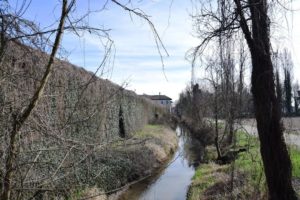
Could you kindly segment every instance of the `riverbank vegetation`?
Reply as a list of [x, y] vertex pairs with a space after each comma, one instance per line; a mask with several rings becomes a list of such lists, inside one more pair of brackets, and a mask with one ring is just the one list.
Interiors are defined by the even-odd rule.
[[[268, 200], [294, 200], [298, 199], [292, 184], [292, 163], [287, 146], [284, 140], [284, 129], [281, 122], [282, 114], [290, 115], [293, 110], [291, 106], [292, 96], [290, 73], [292, 63], [289, 56], [285, 55], [282, 63], [277, 63], [277, 54], [272, 46], [274, 33], [274, 29], [271, 25], [275, 20], [275, 15], [282, 10], [282, 4], [264, 0], [242, 1], [237, 0], [231, 1], [221, 0], [219, 1], [202, 1], [195, 3], [195, 12], [194, 17], [196, 34], [201, 41], [191, 52], [192, 68], [197, 64], [203, 65], [207, 75], [204, 79], [210, 82], [213, 106], [212, 110], [214, 123], [215, 137], [214, 144], [217, 154], [217, 162], [223, 164], [230, 163], [235, 160], [228, 159], [232, 155], [240, 153], [248, 149], [236, 149], [232, 152], [226, 148], [235, 145], [235, 125], [239, 124], [242, 111], [242, 92], [245, 87], [244, 76], [245, 70], [249, 65], [251, 76], [251, 102], [253, 102], [253, 115], [256, 119], [258, 136], [260, 147], [261, 163], [263, 170], [259, 183], [263, 176], [266, 180]], [[284, 72], [285, 95], [281, 92], [281, 84], [278, 74], [275, 82], [275, 75], [281, 66]], [[219, 119], [225, 120], [225, 134], [225, 138], [220, 135], [218, 127]], [[249, 165], [245, 157], [243, 161], [246, 167], [253, 169], [253, 165]], [[194, 87], [194, 77], [190, 87]], [[259, 195], [253, 199], [264, 198]], [[285, 51], [278, 47], [279, 52]], [[282, 102], [283, 95], [286, 101]], [[225, 116], [221, 116], [223, 110]], [[297, 112], [297, 102], [295, 102]]]
[[[16, 5], [11, 1], [5, 0], [1, 2], [0, 59], [0, 136], [1, 140], [0, 149], [0, 200], [23, 199], [77, 199], [95, 197], [107, 198], [111, 194], [125, 189], [131, 182], [138, 181], [150, 175], [166, 161], [176, 148], [177, 142], [175, 132], [161, 124], [172, 122], [174, 118], [168, 116], [171, 109], [169, 100], [166, 111], [163, 101], [152, 101], [99, 77], [110, 73], [115, 58], [124, 57], [115, 55], [116, 48], [110, 34], [110, 26], [92, 26], [89, 22], [93, 15], [104, 12], [112, 4], [147, 23], [152, 31], [163, 69], [164, 71], [164, 54], [169, 55], [149, 15], [132, 2], [124, 3], [115, 0], [105, 1], [95, 10], [90, 10], [90, 4], [88, 0], [88, 10], [77, 13], [78, 8], [85, 8], [75, 0], [60, 0], [54, 10], [55, 19], [44, 24], [36, 18], [36, 23], [27, 18], [36, 14], [29, 12], [31, 1], [17, 1]], [[300, 153], [296, 146], [287, 146], [284, 140], [284, 128], [281, 120], [282, 116], [299, 116], [300, 91], [297, 82], [293, 80], [293, 62], [290, 50], [272, 46], [273, 42], [275, 19], [273, 15], [282, 10], [282, 4], [276, 1], [259, 0], [207, 1], [193, 1], [192, 17], [194, 34], [201, 41], [199, 45], [189, 51], [186, 56], [191, 62], [191, 84], [181, 93], [175, 109], [179, 121], [187, 126], [195, 138], [201, 141], [206, 147], [205, 164], [198, 166], [188, 195], [188, 199], [250, 199], [295, 200], [300, 187]], [[61, 41], [65, 33], [68, 33], [72, 49], [77, 47], [73, 43], [75, 36], [79, 41], [85, 63], [85, 34], [89, 35], [87, 42], [94, 47], [98, 39], [101, 57], [93, 74], [66, 62], [69, 53], [65, 52]], [[255, 117], [258, 138], [241, 129], [242, 118]], [[202, 77], [196, 81], [195, 68], [198, 65], [205, 69]], [[147, 52], [146, 58], [155, 58]], [[251, 73], [251, 80], [244, 80]], [[135, 38], [134, 34], [123, 38]], [[52, 7], [47, 5], [47, 10]]]
[[100, 157], [102, 165], [100, 166], [102, 170], [97, 175], [94, 187], [92, 184], [87, 188], [74, 191], [71, 199], [83, 199], [93, 197], [100, 197], [103, 199], [107, 199], [111, 194], [115, 198], [125, 190], [130, 184], [150, 176], [167, 161], [177, 148], [177, 137], [174, 131], [166, 126], [162, 125], [146, 125], [142, 130], [133, 134], [133, 137], [124, 140], [120, 140], [111, 144], [109, 149], [102, 155]]
[[[214, 146], [208, 146], [206, 149], [206, 164], [201, 165], [197, 168], [187, 196], [188, 200], [207, 199], [268, 199], [267, 189], [260, 152], [260, 146], [258, 138], [243, 131], [238, 131], [236, 135], [236, 149], [244, 148], [247, 150], [238, 154], [231, 163], [220, 165], [216, 163], [217, 155], [216, 150]], [[299, 179], [300, 181], [300, 150], [294, 146], [289, 146], [289, 153], [293, 166], [292, 172], [294, 187], [297, 193], [300, 194]]]

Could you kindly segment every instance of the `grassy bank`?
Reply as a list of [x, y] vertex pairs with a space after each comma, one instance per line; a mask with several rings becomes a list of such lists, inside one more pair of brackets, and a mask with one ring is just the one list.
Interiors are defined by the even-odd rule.
[[[264, 175], [262, 162], [259, 150], [259, 143], [258, 138], [249, 135], [241, 131], [237, 132], [237, 140], [236, 144], [237, 148], [246, 148], [248, 151], [240, 153], [236, 160], [232, 163], [225, 165], [219, 165], [214, 163], [213, 161], [216, 157], [215, 148], [211, 146], [207, 148], [206, 156], [209, 164], [200, 165], [197, 169], [190, 187], [188, 197], [189, 200], [207, 199], [266, 199], [266, 184]], [[289, 151], [293, 167], [292, 175], [295, 180], [300, 179], [300, 150], [293, 146], [289, 146]], [[295, 188], [299, 194], [299, 189], [296, 184]]]
[[[162, 125], [146, 125], [141, 131], [134, 133], [132, 137], [127, 139], [116, 141], [110, 144], [110, 145], [99, 159], [100, 166], [103, 170], [102, 173], [98, 174], [93, 185], [88, 186], [87, 189], [74, 192], [74, 196], [69, 199], [82, 199], [93, 196], [95, 200], [102, 199], [100, 200], [112, 199], [116, 199], [115, 192], [125, 190], [129, 183], [145, 178], [150, 175], [159, 167], [164, 163], [175, 150], [177, 146], [177, 137], [173, 130]], [[106, 193], [102, 195], [98, 195], [96, 194]]]

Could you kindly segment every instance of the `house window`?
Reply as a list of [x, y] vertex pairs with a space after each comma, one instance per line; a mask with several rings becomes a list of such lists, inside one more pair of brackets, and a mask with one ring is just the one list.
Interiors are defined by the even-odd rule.
[[161, 103], [162, 104], [164, 104], [162, 100]]

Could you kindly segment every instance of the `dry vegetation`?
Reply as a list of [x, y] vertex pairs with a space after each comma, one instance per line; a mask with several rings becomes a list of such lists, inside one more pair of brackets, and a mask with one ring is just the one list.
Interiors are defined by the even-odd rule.
[[[103, 158], [106, 162], [107, 166], [102, 167], [102, 171], [99, 177], [98, 187], [96, 187], [86, 190], [79, 191], [72, 197], [75, 199], [83, 199], [92, 196], [96, 196], [102, 194], [100, 199], [115, 198], [128, 188], [132, 181], [138, 181], [150, 176], [170, 158], [170, 156], [177, 149], [177, 136], [171, 129], [161, 125], [147, 125], [142, 130], [137, 132], [132, 138], [114, 143], [108, 151], [112, 157]], [[112, 192], [120, 191], [118, 193], [110, 195]], [[103, 191], [99, 192], [100, 187]]]
[[[123, 177], [122, 181], [103, 186], [116, 174], [110, 174], [112, 167], [119, 172], [130, 171], [131, 168], [119, 168], [115, 166], [128, 166], [128, 160], [122, 159], [122, 152], [119, 157], [109, 150], [112, 144], [129, 137], [143, 128], [146, 124], [163, 118], [165, 110], [146, 99], [140, 97], [133, 92], [127, 90], [106, 80], [100, 79], [93, 74], [66, 62], [56, 59], [52, 73], [39, 102], [20, 131], [15, 144], [17, 149], [14, 154], [13, 175], [11, 179], [12, 199], [41, 198], [45, 199], [67, 197], [75, 190], [91, 187], [97, 185], [106, 190], [110, 190], [136, 178], [137, 177]], [[40, 78], [44, 72], [44, 67], [49, 55], [17, 43], [11, 43], [6, 49], [1, 67], [0, 76], [1, 83], [0, 88], [1, 97], [0, 102], [1, 107], [0, 120], [1, 139], [0, 152], [1, 160], [6, 161], [7, 153], [10, 148], [10, 132], [16, 116], [28, 105], [35, 90], [40, 85]], [[1, 170], [0, 174], [1, 178], [5, 172], [5, 162], [1, 162], [0, 166]], [[106, 174], [108, 177], [101, 177], [100, 174]]]

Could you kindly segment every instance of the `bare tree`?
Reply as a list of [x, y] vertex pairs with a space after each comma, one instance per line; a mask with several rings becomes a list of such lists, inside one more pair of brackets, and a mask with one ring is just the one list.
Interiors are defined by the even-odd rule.
[[[225, 17], [227, 20], [225, 25], [219, 26], [217, 22], [223, 20], [216, 13], [214, 9], [215, 7], [210, 3], [208, 7], [202, 7], [197, 16], [198, 21], [198, 25], [203, 42], [194, 49], [194, 56], [196, 57], [202, 52], [204, 47], [215, 37], [220, 33], [227, 34], [233, 34], [241, 30], [247, 43], [250, 52], [252, 63], [252, 71], [251, 75], [252, 91], [255, 108], [255, 115], [257, 123], [257, 128], [259, 136], [261, 153], [268, 187], [269, 199], [276, 200], [286, 200], [297, 199], [295, 192], [292, 185], [291, 163], [283, 135], [283, 129], [280, 122], [280, 109], [278, 101], [276, 97], [274, 80], [273, 65], [271, 60], [270, 27], [270, 21], [268, 9], [271, 5], [271, 2], [264, 0], [252, 0], [246, 1], [235, 0], [231, 1], [226, 1], [228, 11]], [[200, 22], [204, 21], [204, 25]]]
[[[92, 27], [85, 21], [90, 12], [85, 13], [79, 17], [72, 16], [75, 7], [76, 0], [64, 0], [58, 4], [62, 6], [60, 19], [56, 22], [59, 27], [42, 28], [22, 16], [30, 5], [30, 1], [20, 1], [21, 5], [20, 10], [12, 9], [8, 1], [4, 1], [6, 6], [0, 9], [1, 30], [0, 65], [0, 106], [1, 110], [0, 117], [0, 157], [4, 161], [0, 163], [1, 193], [1, 200], [18, 199], [53, 198], [70, 197], [73, 192], [97, 185], [107, 191], [114, 191], [133, 177], [125, 177], [119, 170], [118, 165], [124, 165], [130, 169], [130, 165], [120, 155], [112, 160], [108, 146], [116, 141], [120, 141], [120, 136], [126, 136], [142, 127], [148, 121], [148, 117], [140, 113], [131, 114], [129, 109], [124, 106], [133, 104], [141, 106], [149, 103], [118, 86], [97, 77], [105, 73], [105, 66], [111, 66], [114, 52], [113, 42], [109, 36], [109, 29]], [[102, 41], [104, 55], [96, 71], [92, 74], [56, 58], [62, 46], [60, 44], [62, 34], [68, 31], [80, 37], [85, 33], [92, 34]], [[116, 1], [105, 1], [102, 9], [110, 2], [147, 21], [153, 31], [156, 43], [160, 48], [164, 48], [154, 26], [144, 12], [139, 9], [131, 8]], [[128, 126], [128, 119], [132, 117], [137, 117], [132, 126]], [[120, 123], [114, 124], [108, 120], [115, 116]], [[121, 177], [122, 181], [113, 182], [111, 176]], [[151, 116], [151, 104], [148, 109]], [[155, 108], [156, 112], [160, 112], [160, 108]], [[134, 97], [133, 102], [127, 100]]]
[[209, 71], [210, 78], [205, 79], [209, 81], [213, 89], [213, 102], [211, 106], [212, 106], [214, 123], [214, 132], [215, 130], [214, 144], [216, 148], [217, 152], [217, 160], [221, 160], [223, 154], [221, 149], [219, 140], [220, 140], [219, 126], [220, 114], [221, 107], [220, 103], [221, 85], [221, 74], [222, 70], [220, 65], [216, 65], [216, 61], [212, 60], [211, 60], [209, 64], [208, 63], [207, 71]]
[[283, 71], [284, 78], [284, 82], [283, 86], [284, 90], [283, 89], [284, 97], [284, 110], [286, 115], [289, 116], [292, 114], [292, 76], [293, 64], [291, 55], [286, 48], [281, 52], [279, 52], [279, 58], [281, 67]]
[[14, 116], [14, 120], [12, 126], [13, 127], [10, 133], [9, 132], [10, 138], [6, 160], [5, 163], [5, 172], [3, 180], [3, 187], [1, 197], [1, 199], [6, 200], [10, 199], [11, 191], [11, 182], [13, 171], [13, 167], [15, 164], [15, 157], [17, 149], [17, 140], [19, 132], [23, 125], [26, 121], [36, 106], [43, 92], [49, 78], [53, 64], [56, 53], [58, 49], [63, 31], [65, 20], [74, 2], [74, 0], [69, 6], [67, 0], [64, 0], [62, 4], [62, 8], [60, 20], [58, 27], [57, 32], [49, 60], [47, 64], [45, 73], [38, 88], [35, 92], [29, 104], [22, 112], [18, 113]]
[[300, 93], [299, 95], [300, 91], [300, 88], [297, 80], [293, 85], [294, 102], [295, 106], [295, 115], [298, 116], [299, 114], [299, 109], [300, 97]]
[[[217, 152], [217, 161], [224, 163], [228, 163], [230, 158], [226, 156], [227, 152], [233, 143], [234, 139], [234, 133], [236, 128], [234, 126], [238, 117], [238, 113], [239, 107], [237, 107], [238, 99], [239, 95], [242, 99], [243, 85], [243, 71], [244, 61], [241, 61], [240, 72], [238, 79], [236, 81], [235, 72], [235, 67], [234, 62], [235, 62], [231, 56], [231, 51], [227, 49], [226, 56], [223, 55], [221, 50], [218, 58], [211, 57], [208, 62], [206, 67], [206, 71], [208, 74], [205, 79], [209, 84], [212, 89], [212, 98], [209, 105], [211, 108], [213, 115], [215, 137], [214, 142]], [[221, 129], [220, 128], [220, 124], [224, 124]], [[223, 123], [220, 123], [220, 120], [223, 120]], [[223, 48], [220, 45], [219, 48]], [[239, 85], [239, 88], [236, 86]]]

